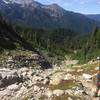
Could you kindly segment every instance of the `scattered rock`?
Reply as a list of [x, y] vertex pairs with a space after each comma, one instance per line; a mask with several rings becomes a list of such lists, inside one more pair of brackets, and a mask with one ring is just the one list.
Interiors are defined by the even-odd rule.
[[[47, 62], [44, 58], [37, 54], [31, 54], [30, 56], [22, 55], [11, 56], [11, 54], [6, 60], [2, 61], [2, 64], [0, 64], [3, 68], [0, 69], [0, 100], [23, 100], [23, 98], [27, 97], [28, 99], [29, 100], [39, 100], [40, 97], [44, 95], [45, 97], [46, 95], [46, 99], [43, 100], [50, 100], [54, 97], [57, 96], [59, 97], [63, 95], [68, 95], [69, 97], [65, 99], [72, 100], [73, 100], [73, 96], [82, 98], [82, 99], [86, 97], [87, 96], [90, 98], [86, 99], [83, 100], [92, 100], [90, 99], [92, 92], [90, 93], [88, 92], [92, 91], [90, 87], [93, 87], [89, 85], [92, 84], [91, 83], [87, 81], [92, 79], [92, 75], [90, 75], [85, 73], [84, 72], [82, 76], [81, 73], [79, 76], [75, 75], [74, 76], [73, 70], [74, 72], [77, 70], [68, 68], [69, 69], [62, 69], [60, 65], [59, 69], [56, 64], [56, 68], [42, 70], [41, 67], [46, 66], [46, 68], [48, 64]], [[79, 87], [78, 85], [69, 89], [65, 90], [55, 89], [57, 90], [51, 90], [49, 86], [50, 85], [59, 85], [59, 83], [63, 82], [62, 79], [65, 82], [70, 82], [65, 80], [74, 80], [76, 83], [77, 81], [81, 82], [81, 85]], [[80, 68], [76, 71], [78, 72], [82, 72], [84, 70]], [[35, 67], [33, 69], [33, 66], [37, 66]], [[67, 62], [72, 63], [74, 62], [69, 62], [69, 61]], [[74, 63], [75, 64], [76, 64], [76, 60]], [[73, 67], [78, 66], [76, 65]], [[65, 63], [67, 63], [66, 60]], [[88, 83], [89, 83], [91, 84], [87, 84]]]
[[73, 91], [70, 89], [66, 90], [65, 89], [65, 94], [69, 94], [68, 95], [72, 94], [73, 96]]
[[29, 70], [29, 68], [25, 68], [24, 66], [24, 68], [20, 68], [19, 71], [19, 73], [28, 72]]
[[34, 76], [32, 80], [32, 81], [41, 82], [43, 79], [44, 81], [43, 77], [38, 76]]
[[[12, 91], [8, 90], [2, 90], [4, 91], [0, 91], [0, 100], [12, 100], [11, 99], [10, 95], [11, 97], [12, 95]], [[10, 99], [8, 98], [10, 97]]]
[[46, 92], [46, 96], [49, 98], [53, 96], [53, 92], [49, 90], [49, 91]]
[[13, 59], [9, 59], [8, 58], [7, 63], [14, 63]]
[[68, 73], [69, 74], [65, 75], [64, 80], [74, 80], [75, 79], [75, 75], [74, 77], [73, 75]]
[[82, 72], [84, 70], [82, 69], [78, 69], [77, 72]]
[[95, 69], [96, 71], [99, 70], [99, 67], [96, 67]]
[[50, 77], [51, 81], [50, 79], [50, 84], [53, 85], [57, 85], [62, 81], [64, 77], [64, 73], [57, 72], [59, 73], [52, 74], [54, 75]]
[[49, 85], [50, 81], [50, 78], [48, 77], [45, 78], [45, 76], [42, 83], [46, 85]]
[[70, 97], [68, 97], [68, 100], [74, 100]]
[[40, 90], [40, 87], [35, 85], [34, 87], [34, 91], [37, 92], [41, 91]]

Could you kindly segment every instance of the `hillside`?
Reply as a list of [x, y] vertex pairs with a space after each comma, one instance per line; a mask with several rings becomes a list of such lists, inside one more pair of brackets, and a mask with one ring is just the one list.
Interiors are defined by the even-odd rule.
[[[67, 11], [62, 8], [58, 5], [57, 4], [47, 5], [40, 4], [39, 2], [33, 1], [31, 0], [31, 4], [30, 2], [20, 2], [21, 0], [18, 1], [21, 3], [16, 2], [16, 0], [14, 1], [15, 0], [10, 0], [10, 2], [5, 2], [2, 0], [0, 2], [0, 11], [8, 18], [12, 21], [23, 24], [27, 24], [25, 25], [30, 26], [34, 28], [51, 29], [60, 28], [71, 29], [75, 31], [80, 33], [84, 33], [91, 32], [91, 31], [95, 25], [100, 25], [100, 23], [97, 22], [93, 20], [88, 18], [84, 15], [78, 13], [70, 12], [72, 11]], [[41, 22], [42, 19], [42, 24]], [[80, 24], [81, 21], [81, 26]]]
[[18, 47], [18, 46], [22, 48], [30, 50], [34, 50], [35, 51], [35, 49], [33, 49], [33, 47], [23, 38], [15, 31], [11, 24], [8, 23], [5, 19], [5, 17], [4, 19], [1, 15], [0, 18], [0, 48], [3, 49], [14, 49]]
[[86, 16], [94, 20], [99, 21], [100, 21], [100, 14], [91, 14]]
[[0, 48], [11, 49], [12, 49], [16, 48], [16, 44], [20, 44], [18, 45], [23, 44], [23, 40], [14, 30], [10, 24], [9, 25], [1, 15], [0, 18]]

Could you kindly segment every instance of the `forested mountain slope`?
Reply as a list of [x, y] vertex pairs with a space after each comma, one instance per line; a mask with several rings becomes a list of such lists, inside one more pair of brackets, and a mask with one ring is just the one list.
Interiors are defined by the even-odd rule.
[[91, 14], [86, 16], [94, 20], [99, 21], [100, 21], [100, 14]]
[[[49, 5], [45, 5], [41, 4], [40, 3], [33, 0], [27, 1], [27, 0], [22, 1], [20, 0], [18, 2], [15, 0], [9, 0], [11, 1], [4, 0], [0, 0], [0, 11], [8, 18], [12, 21], [23, 24], [25, 24], [34, 28], [51, 29], [60, 28], [71, 29], [75, 31], [80, 33], [84, 33], [91, 32], [92, 28], [97, 25], [100, 25], [100, 23], [93, 20], [84, 15], [65, 10], [63, 8], [56, 4]], [[25, 1], [26, 1], [28, 2], [23, 2]], [[81, 26], [80, 24], [81, 22]]]

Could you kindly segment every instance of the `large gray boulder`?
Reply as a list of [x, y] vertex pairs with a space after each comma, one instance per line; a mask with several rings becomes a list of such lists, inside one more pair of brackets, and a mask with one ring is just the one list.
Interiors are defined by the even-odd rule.
[[19, 90], [19, 85], [15, 84], [11, 84], [13, 85], [10, 85], [6, 88], [12, 91], [16, 91]]

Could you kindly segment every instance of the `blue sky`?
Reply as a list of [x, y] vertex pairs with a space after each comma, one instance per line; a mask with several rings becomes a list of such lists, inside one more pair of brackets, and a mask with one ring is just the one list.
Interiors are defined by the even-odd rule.
[[62, 7], [67, 10], [73, 11], [85, 14], [100, 14], [100, 0], [35, 0], [38, 1], [44, 4], [49, 4], [56, 3], [60, 5]]

